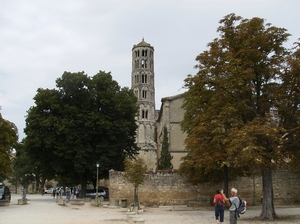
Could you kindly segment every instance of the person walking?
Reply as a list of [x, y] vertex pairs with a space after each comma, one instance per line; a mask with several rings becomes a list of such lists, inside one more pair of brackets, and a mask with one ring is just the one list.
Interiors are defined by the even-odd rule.
[[236, 188], [232, 188], [230, 193], [231, 195], [230, 199], [229, 197], [228, 199], [222, 190], [221, 193], [224, 198], [226, 203], [228, 203], [228, 205], [230, 205], [229, 211], [230, 213], [230, 224], [237, 224], [237, 221], [238, 215], [236, 211], [236, 208], [238, 208], [240, 204], [240, 201], [237, 195], [237, 191], [238, 192]]
[[53, 199], [55, 199], [56, 191], [55, 187], [54, 189], [53, 187], [52, 192]]
[[73, 187], [73, 191], [72, 198], [73, 200], [75, 198], [76, 200], [76, 187]]
[[66, 198], [68, 203], [71, 197], [71, 193], [69, 188], [66, 188]]
[[223, 190], [217, 189], [215, 194], [214, 199], [215, 212], [215, 216], [217, 223], [217, 224], [225, 222], [224, 221], [224, 208], [225, 200], [221, 192], [223, 192]]

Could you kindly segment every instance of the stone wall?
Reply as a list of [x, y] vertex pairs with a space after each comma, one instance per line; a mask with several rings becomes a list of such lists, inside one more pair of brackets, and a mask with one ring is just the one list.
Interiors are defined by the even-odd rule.
[[[217, 188], [222, 188], [222, 186], [215, 184], [205, 184], [193, 185], [187, 182], [186, 179], [175, 172], [169, 171], [159, 171], [155, 172], [148, 172], [145, 176], [145, 183], [138, 188], [139, 201], [143, 204], [148, 206], [155, 205], [188, 204], [191, 202], [195, 202], [200, 206], [210, 206], [212, 203], [212, 199]], [[279, 170], [273, 174], [273, 181], [275, 202], [279, 204], [294, 203], [299, 203], [300, 201], [299, 189], [300, 183], [300, 175], [292, 174], [285, 170]], [[133, 185], [127, 182], [124, 176], [124, 172], [114, 171], [110, 171], [109, 187], [110, 193], [110, 202], [114, 203], [117, 198], [120, 202], [125, 197], [130, 205], [133, 200]], [[237, 188], [240, 196], [247, 201], [249, 205], [252, 205], [254, 200], [254, 191], [256, 196], [257, 204], [260, 204], [262, 193], [261, 177], [239, 178], [235, 181], [229, 182], [229, 188], [233, 187]]]

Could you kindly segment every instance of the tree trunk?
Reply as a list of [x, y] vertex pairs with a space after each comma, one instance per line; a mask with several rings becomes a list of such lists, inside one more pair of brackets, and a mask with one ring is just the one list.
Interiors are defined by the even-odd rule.
[[225, 195], [229, 196], [228, 195], [228, 191], [229, 181], [229, 176], [228, 171], [229, 173], [228, 168], [226, 164], [224, 167], [224, 190], [223, 188]]
[[80, 196], [78, 197], [83, 198], [86, 196], [86, 188], [87, 182], [85, 174], [81, 174], [81, 185]]
[[134, 207], [139, 207], [138, 197], [138, 193], [137, 192], [138, 188], [136, 186], [134, 189]]
[[272, 170], [269, 168], [265, 168], [267, 169], [262, 170], [262, 182], [263, 192], [262, 211], [260, 217], [264, 219], [272, 219], [277, 218], [277, 214], [276, 216], [273, 200], [273, 193], [272, 174]]
[[42, 177], [41, 180], [40, 185], [41, 183], [41, 188], [44, 188], [46, 180], [46, 179]]

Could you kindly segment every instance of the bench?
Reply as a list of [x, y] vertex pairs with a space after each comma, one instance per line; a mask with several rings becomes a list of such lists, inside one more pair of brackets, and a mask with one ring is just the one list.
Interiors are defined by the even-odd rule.
[[208, 198], [191, 198], [189, 199], [171, 199], [169, 200], [170, 204], [174, 207], [172, 208], [175, 209], [175, 206], [178, 205], [186, 205], [188, 207], [193, 207], [193, 208], [197, 207], [210, 205], [209, 204], [210, 199]]
[[274, 205], [275, 203], [278, 204], [288, 204], [292, 205], [292, 201], [290, 197], [274, 197], [273, 199]]
[[[287, 196], [285, 197], [274, 197], [273, 199], [273, 203], [276, 204], [288, 204], [292, 205], [292, 197], [290, 197], [287, 193]], [[263, 197], [261, 197], [261, 202], [260, 200], [261, 204], [263, 201]]]
[[196, 207], [201, 207], [201, 203], [198, 201], [189, 201], [188, 203], [188, 207], [193, 207], [194, 210], [195, 208]]
[[210, 204], [210, 199], [208, 198], [199, 198], [195, 199], [191, 199], [189, 200], [187, 206], [189, 207], [191, 207], [196, 208], [194, 207], [209, 206]]
[[169, 202], [172, 206], [173, 208], [174, 211], [175, 209], [176, 204], [178, 206], [187, 206], [189, 199], [170, 199]]

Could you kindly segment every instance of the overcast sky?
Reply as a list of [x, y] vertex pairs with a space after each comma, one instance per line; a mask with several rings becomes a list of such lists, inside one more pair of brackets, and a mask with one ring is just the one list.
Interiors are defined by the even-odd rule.
[[62, 76], [64, 71], [76, 72], [84, 71], [90, 76], [95, 75], [99, 70], [110, 71], [114, 79], [122, 86], [131, 86], [131, 51], [134, 44], [138, 44], [143, 38], [155, 48], [154, 57], [156, 100], [156, 109], [160, 108], [160, 101], [162, 97], [170, 96], [185, 92], [182, 88], [184, 80], [188, 74], [195, 74], [195, 56], [205, 50], [208, 42], [219, 36], [216, 32], [219, 20], [229, 13], [234, 13], [245, 18], [260, 17], [275, 26], [285, 28], [292, 34], [286, 47], [290, 47], [300, 36], [300, 1], [295, 0], [150, 0], [26, 0], [0, 0], [0, 104], [2, 108], [0, 112], [4, 118], [15, 123], [19, 130], [20, 140], [25, 137], [24, 132], [26, 111], [34, 105], [33, 98], [38, 88], [54, 88], [56, 79]]

